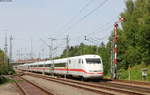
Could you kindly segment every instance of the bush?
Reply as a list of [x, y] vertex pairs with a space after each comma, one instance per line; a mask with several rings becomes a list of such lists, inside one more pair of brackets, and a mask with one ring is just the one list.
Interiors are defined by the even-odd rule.
[[2, 76], [0, 76], [0, 84], [1, 84], [5, 83], [9, 81], [10, 80]]
[[12, 67], [11, 65], [5, 64], [0, 64], [0, 75], [6, 75], [11, 74], [15, 74], [15, 72]]

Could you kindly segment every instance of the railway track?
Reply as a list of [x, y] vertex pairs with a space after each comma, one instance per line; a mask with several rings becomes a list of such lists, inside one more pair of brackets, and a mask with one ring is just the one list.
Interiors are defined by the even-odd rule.
[[[112, 88], [116, 87], [115, 88], [125, 89], [130, 91], [142, 93], [143, 94], [144, 93], [148, 95], [150, 95], [150, 83], [148, 82], [143, 82], [135, 81], [121, 80], [116, 80], [106, 79], [102, 79], [104, 80], [96, 81], [98, 80], [94, 81], [90, 81], [90, 83], [92, 83], [96, 85], [102, 85], [108, 87], [114, 87]], [[81, 81], [80, 79], [79, 81]]]
[[89, 91], [102, 95], [115, 95], [107, 92], [105, 92], [101, 90], [92, 89], [84, 86], [76, 85], [72, 83], [68, 83], [64, 81], [56, 79], [57, 78], [44, 77], [39, 75], [35, 75], [29, 74], [28, 75], [33, 77], [40, 78], [50, 81], [56, 82], [64, 85], [70, 86], [75, 88], [82, 89], [88, 91]]
[[103, 94], [101, 95], [146, 95], [146, 94], [148, 95], [148, 93], [145, 93], [143, 94], [143, 92], [137, 92], [125, 89], [122, 89], [114, 87], [107, 86], [101, 85], [97, 85], [93, 83], [84, 82], [72, 80], [64, 79], [61, 78], [57, 79], [59, 78], [54, 78], [46, 76], [43, 76], [35, 74], [28, 74], [29, 76], [36, 77], [48, 80], [49, 81], [51, 81], [59, 83], [66, 85], [72, 86], [73, 87], [82, 89], [94, 92], [94, 93]]
[[[129, 85], [116, 83], [106, 82], [98, 82], [100, 83], [95, 83], [93, 84], [99, 85], [103, 85], [109, 87], [111, 87], [115, 88], [113, 87], [117, 88], [124, 89], [135, 92], [142, 93], [143, 94], [150, 95], [150, 88], [142, 87], [142, 85], [140, 86], [134, 86], [131, 84], [132, 85], [127, 84]], [[92, 81], [92, 83], [93, 83], [93, 82]]]
[[122, 80], [113, 80], [113, 82], [120, 83], [124, 83], [136, 85], [141, 85], [145, 86], [150, 87], [150, 82], [144, 82], [134, 81]]
[[15, 82], [16, 85], [19, 89], [21, 93], [21, 95], [54, 95], [54, 94], [42, 88], [31, 82], [27, 80], [22, 77], [18, 76], [15, 76], [11, 77], [11, 78], [16, 81]]

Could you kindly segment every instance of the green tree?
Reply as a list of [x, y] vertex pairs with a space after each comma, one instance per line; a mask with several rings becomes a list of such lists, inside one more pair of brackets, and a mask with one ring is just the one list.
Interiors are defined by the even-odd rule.
[[2, 50], [0, 50], [0, 75], [6, 75], [10, 73], [15, 73], [15, 72], [10, 64], [8, 64], [8, 60], [5, 59], [9, 59], [8, 58]]
[[[150, 64], [150, 1], [148, 0], [137, 0], [135, 1], [131, 0], [127, 0], [126, 5], [126, 9], [122, 14], [121, 12], [121, 16], [125, 18], [125, 20], [122, 24], [122, 29], [119, 30], [119, 40], [118, 44], [119, 50], [119, 63], [122, 64], [118, 66], [123, 67], [127, 69], [129, 65], [132, 66], [143, 63], [147, 65]], [[111, 36], [113, 36], [112, 34]]]

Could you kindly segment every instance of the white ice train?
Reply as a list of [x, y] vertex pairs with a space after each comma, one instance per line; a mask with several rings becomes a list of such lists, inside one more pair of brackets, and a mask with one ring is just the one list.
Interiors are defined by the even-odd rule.
[[60, 59], [52, 60], [45, 61], [32, 63], [21, 65], [20, 64], [17, 68], [22, 70], [35, 72], [48, 73], [58, 75], [63, 75], [61, 76], [65, 75], [74, 77], [89, 78], [102, 78], [103, 76], [103, 65], [101, 57], [97, 55], [83, 55], [81, 56], [77, 56], [73, 57], [65, 58]]

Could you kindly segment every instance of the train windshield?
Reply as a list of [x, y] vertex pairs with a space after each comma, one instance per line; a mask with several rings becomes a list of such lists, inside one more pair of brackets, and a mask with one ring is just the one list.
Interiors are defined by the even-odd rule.
[[100, 64], [101, 62], [99, 58], [86, 58], [87, 65], [88, 64]]

